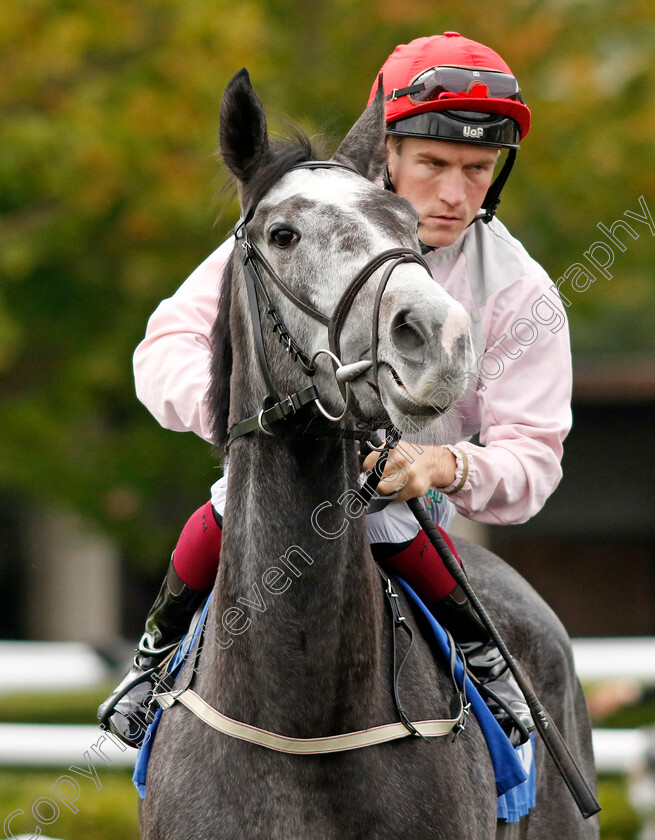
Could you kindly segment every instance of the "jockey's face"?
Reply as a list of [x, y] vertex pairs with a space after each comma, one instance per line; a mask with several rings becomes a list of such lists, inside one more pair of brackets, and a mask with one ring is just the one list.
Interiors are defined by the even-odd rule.
[[402, 136], [400, 144], [390, 137], [388, 141], [388, 163], [390, 179], [397, 193], [411, 202], [419, 215], [418, 237], [426, 246], [441, 247], [452, 244], [463, 232], [479, 211], [487, 191], [493, 180], [494, 168], [500, 153], [499, 149], [471, 144]]

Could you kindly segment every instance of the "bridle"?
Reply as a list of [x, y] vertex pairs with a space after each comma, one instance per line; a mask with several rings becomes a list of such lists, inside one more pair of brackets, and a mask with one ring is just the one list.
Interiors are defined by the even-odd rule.
[[[245, 280], [254, 339], [258, 362], [268, 393], [261, 411], [233, 425], [229, 430], [228, 446], [237, 438], [255, 431], [274, 436], [271, 426], [294, 415], [307, 405], [313, 404], [330, 423], [341, 423], [350, 408], [351, 382], [370, 368], [377, 387], [378, 363], [377, 352], [380, 308], [384, 291], [395, 268], [403, 263], [419, 263], [431, 274], [430, 269], [421, 255], [409, 248], [399, 247], [386, 250], [369, 260], [352, 279], [337, 302], [331, 315], [326, 315], [299, 297], [291, 290], [248, 236], [247, 226], [253, 217], [258, 205], [250, 205], [235, 227], [236, 250], [240, 258]], [[281, 398], [273, 383], [265, 351], [259, 301], [263, 303], [264, 314], [278, 340], [307, 377], [312, 378], [316, 372], [316, 361], [320, 355], [328, 355], [334, 366], [335, 377], [345, 405], [339, 415], [331, 414], [322, 403], [318, 389], [312, 385]], [[371, 332], [371, 358], [343, 364], [341, 360], [341, 335], [345, 321], [360, 291], [371, 276], [386, 264], [385, 270], [378, 286], [374, 303]], [[263, 278], [262, 270], [291, 303], [315, 321], [328, 328], [328, 348], [319, 349], [310, 358], [294, 338], [275, 309]], [[295, 164], [290, 170], [339, 168], [360, 175], [353, 167], [333, 161], [306, 161]], [[368, 435], [367, 431], [347, 429], [327, 429], [324, 425], [319, 436], [365, 439]]]

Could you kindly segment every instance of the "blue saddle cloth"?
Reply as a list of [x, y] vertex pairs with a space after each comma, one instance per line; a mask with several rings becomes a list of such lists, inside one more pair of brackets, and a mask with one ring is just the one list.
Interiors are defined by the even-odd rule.
[[[495, 774], [498, 803], [497, 818], [510, 822], [516, 822], [534, 807], [536, 799], [536, 787], [533, 745], [533, 737], [526, 743], [514, 749], [486, 705], [476, 688], [465, 674], [461, 661], [458, 657], [455, 668], [456, 677], [460, 683], [464, 675], [466, 680], [466, 691], [473, 711], [485, 736]], [[153, 742], [163, 710], [159, 709], [148, 729], [142, 746], [138, 754], [133, 775], [133, 781], [140, 797], [145, 799], [147, 768]], [[407, 595], [426, 617], [438, 643], [445, 656], [450, 660], [450, 646], [446, 633], [417, 595], [403, 579], [395, 578]], [[174, 673], [197, 642], [211, 599], [210, 594], [194, 632], [185, 638], [169, 666], [168, 673]]]
[[[493, 716], [480, 694], [467, 676], [465, 676], [467, 696], [486, 740], [495, 774], [496, 786], [498, 797], [498, 818], [510, 822], [517, 822], [535, 806], [536, 798], [536, 776], [534, 762], [534, 735], [526, 743], [515, 749]], [[447, 635], [442, 627], [411, 587], [402, 578], [395, 578], [411, 601], [416, 605], [426, 618], [443, 653], [449, 660], [450, 656], [450, 645]], [[458, 656], [455, 668], [456, 677], [460, 683], [465, 672], [461, 661]]]

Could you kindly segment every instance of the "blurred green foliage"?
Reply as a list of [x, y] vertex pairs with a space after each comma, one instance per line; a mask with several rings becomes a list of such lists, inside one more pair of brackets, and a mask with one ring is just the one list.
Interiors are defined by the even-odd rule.
[[[148, 315], [223, 238], [236, 217], [235, 201], [219, 189], [224, 180], [214, 156], [220, 95], [231, 74], [246, 65], [278, 131], [286, 115], [312, 133], [341, 137], [364, 106], [378, 68], [397, 43], [451, 28], [490, 44], [502, 54], [519, 77], [535, 120], [504, 198], [500, 216], [555, 279], [599, 237], [596, 223], [610, 224], [627, 210], [638, 211], [639, 195], [655, 213], [655, 177], [651, 146], [655, 125], [655, 11], [649, 0], [515, 0], [484, 6], [470, 0], [448, 5], [419, 0], [192, 0], [6, 0], [0, 22], [3, 75], [0, 85], [0, 279], [0, 485], [31, 500], [56, 501], [86, 515], [119, 541], [128, 561], [159, 568], [188, 513], [205, 499], [217, 468], [206, 443], [162, 430], [133, 396], [131, 353], [143, 334]], [[616, 257], [613, 280], [600, 279], [571, 306], [574, 346], [580, 351], [653, 352], [655, 293], [651, 277], [652, 232], [638, 221], [639, 239]]]
[[55, 691], [44, 693], [26, 692], [22, 693], [16, 692], [0, 695], [0, 721], [15, 723], [74, 724], [97, 724], [97, 709], [115, 686], [115, 680], [84, 691]]
[[598, 786], [598, 799], [602, 806], [602, 810], [599, 815], [599, 821], [601, 832], [601, 840], [638, 840], [640, 823], [639, 819], [630, 804], [629, 799], [626, 778], [618, 777], [605, 777], [600, 780]]

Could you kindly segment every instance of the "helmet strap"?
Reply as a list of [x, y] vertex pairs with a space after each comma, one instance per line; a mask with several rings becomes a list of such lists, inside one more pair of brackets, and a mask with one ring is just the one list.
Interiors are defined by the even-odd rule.
[[389, 171], [388, 164], [386, 164], [383, 174], [383, 179], [384, 189], [391, 192], [395, 193], [396, 191], [394, 186], [391, 180]]
[[500, 201], [500, 194], [508, 178], [514, 164], [516, 157], [516, 149], [509, 149], [508, 155], [500, 172], [488, 190], [481, 207], [485, 211], [484, 214], [476, 216], [470, 224], [479, 220], [487, 224], [494, 218]]

